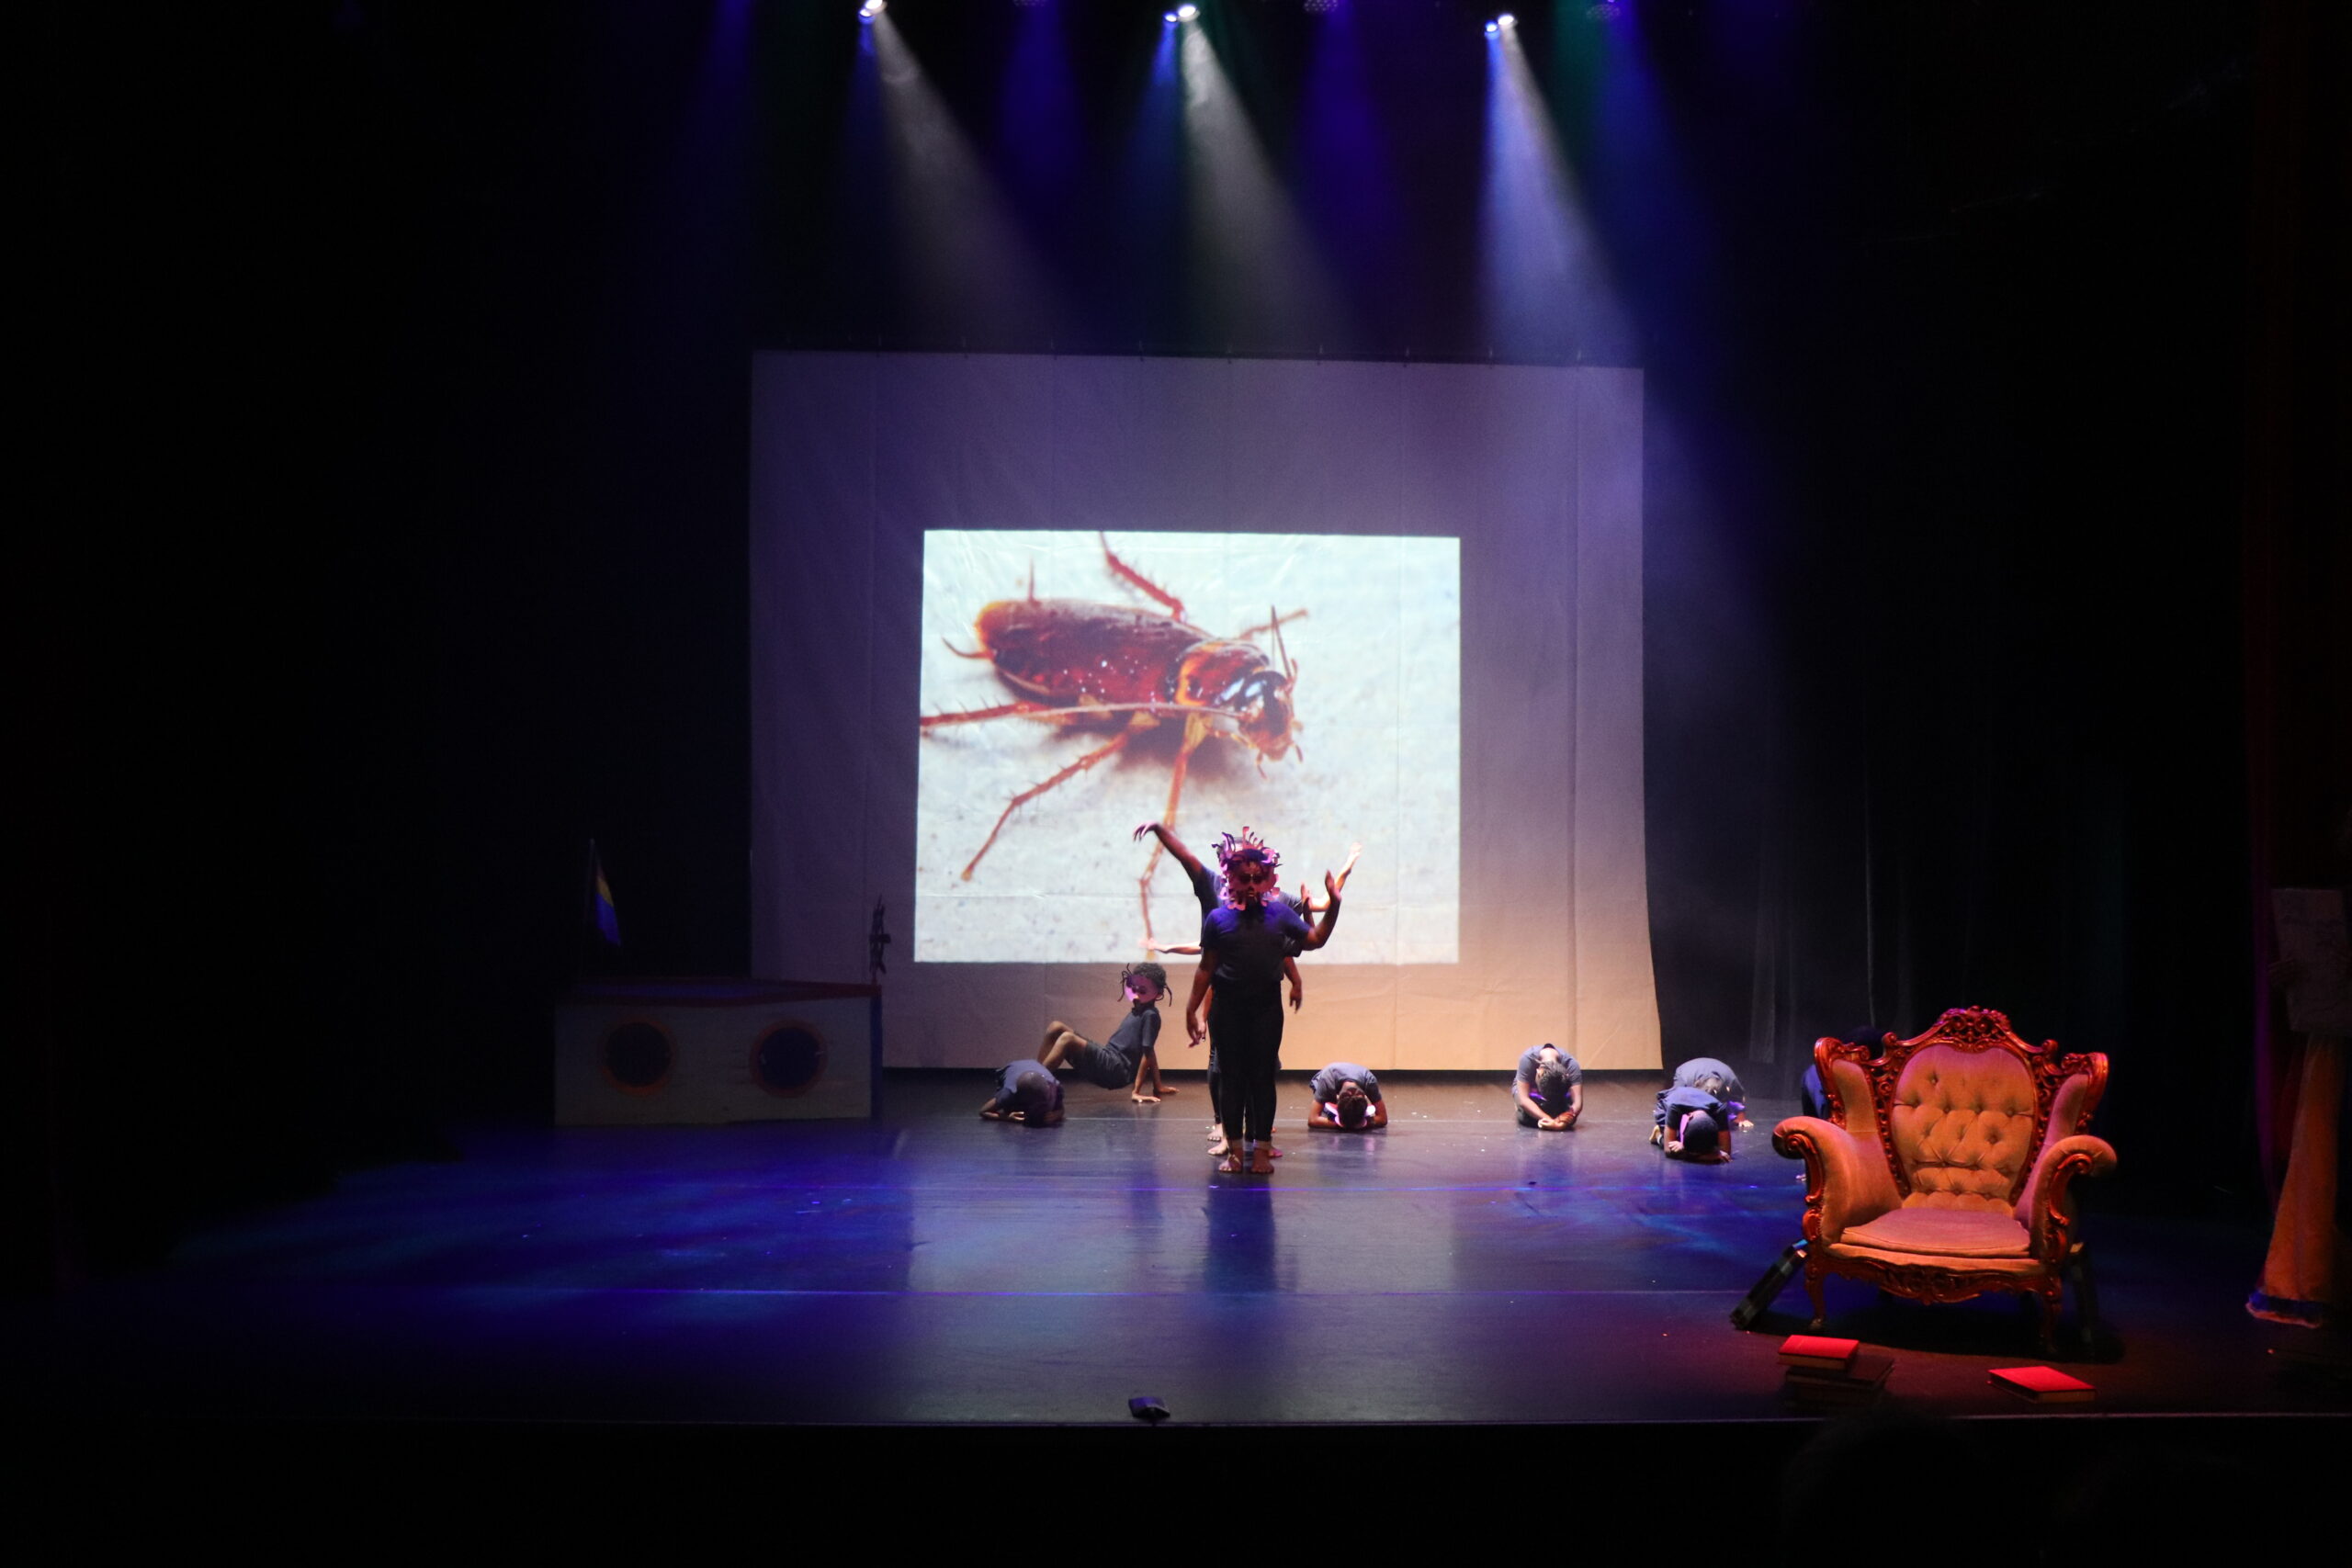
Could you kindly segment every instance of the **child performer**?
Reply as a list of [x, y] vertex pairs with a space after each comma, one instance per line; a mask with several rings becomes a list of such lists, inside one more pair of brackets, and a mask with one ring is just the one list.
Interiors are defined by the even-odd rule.
[[[1226, 903], [1203, 920], [1201, 964], [1194, 976], [1185, 1011], [1188, 1034], [1194, 1043], [1213, 1030], [1224, 1062], [1220, 1106], [1227, 1149], [1218, 1169], [1230, 1175], [1247, 1168], [1252, 1174], [1270, 1175], [1275, 1081], [1283, 1021], [1280, 987], [1283, 960], [1327, 944], [1341, 904], [1336, 875], [1326, 874], [1329, 900], [1318, 923], [1313, 930], [1276, 894], [1279, 856], [1245, 827], [1239, 838], [1225, 834], [1217, 851], [1225, 883]], [[1215, 998], [1205, 1030], [1200, 1015], [1214, 988]]]
[[1701, 1163], [1723, 1163], [1731, 1160], [1733, 1129], [1753, 1126], [1745, 1116], [1737, 1077], [1726, 1065], [1713, 1059], [1701, 1058], [1685, 1062], [1676, 1071], [1674, 1083], [1660, 1093], [1652, 1143], [1660, 1144], [1668, 1156]]
[[[1753, 1124], [1745, 1114], [1744, 1091], [1736, 1072], [1727, 1064], [1713, 1058], [1692, 1058], [1678, 1066], [1668, 1088], [1658, 1092], [1650, 1142], [1655, 1147], [1669, 1142], [1681, 1116], [1668, 1110], [1670, 1104], [1679, 1103], [1683, 1113], [1703, 1107], [1712, 1100], [1728, 1114], [1717, 1119], [1725, 1130], [1752, 1128]], [[1674, 1100], [1677, 1090], [1699, 1089], [1699, 1096], [1685, 1096], [1679, 1102]]]
[[[1223, 902], [1221, 883], [1165, 824], [1153, 820], [1136, 827], [1133, 836], [1137, 841], [1149, 833], [1185, 872], [1205, 920]], [[1216, 1042], [1211, 1035], [1205, 1077], [1211, 1114], [1209, 1128], [1210, 1154], [1221, 1158], [1228, 1150], [1220, 1113], [1220, 1077]], [[1157, 944], [1148, 922], [1148, 901], [1144, 945], [1148, 953], [1196, 955], [1202, 951], [1196, 944]], [[1297, 1011], [1303, 1005], [1303, 981], [1294, 959], [1285, 957], [1283, 968], [1289, 988], [1291, 1010]], [[1353, 844], [1338, 881], [1342, 889], [1363, 848]], [[1305, 885], [1298, 899], [1292, 900], [1294, 908], [1305, 907]], [[1271, 1157], [1282, 1158], [1282, 1151], [1269, 1145]]]
[[1522, 1053], [1514, 1074], [1513, 1094], [1519, 1125], [1544, 1131], [1568, 1130], [1575, 1125], [1581, 1112], [1581, 1070], [1577, 1059], [1548, 1043]]
[[978, 1112], [985, 1119], [1021, 1122], [1034, 1127], [1055, 1126], [1063, 1121], [1062, 1089], [1058, 1079], [1040, 1063], [1031, 1058], [1009, 1063], [1000, 1071], [998, 1089]]
[[1306, 1122], [1310, 1129], [1357, 1132], [1366, 1132], [1386, 1126], [1388, 1118], [1376, 1077], [1371, 1069], [1351, 1063], [1334, 1062], [1315, 1075], [1308, 1085], [1313, 1104]]
[[[1105, 1043], [1091, 1043], [1058, 1020], [1049, 1024], [1036, 1060], [1049, 1071], [1068, 1062], [1079, 1077], [1103, 1089], [1131, 1088], [1131, 1098], [1138, 1103], [1157, 1103], [1160, 1096], [1176, 1092], [1160, 1085], [1155, 1047], [1161, 1021], [1158, 1005], [1168, 988], [1165, 972], [1159, 964], [1148, 962], [1128, 966], [1122, 972], [1121, 984], [1130, 1010]], [[1145, 1093], [1148, 1079], [1152, 1092]]]

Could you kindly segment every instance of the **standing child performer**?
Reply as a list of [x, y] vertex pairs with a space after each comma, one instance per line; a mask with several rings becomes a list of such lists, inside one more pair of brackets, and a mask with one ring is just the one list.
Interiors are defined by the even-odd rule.
[[[1159, 1004], [1168, 988], [1165, 970], [1156, 963], [1146, 962], [1124, 968], [1120, 980], [1130, 1010], [1108, 1041], [1099, 1044], [1085, 1039], [1058, 1020], [1049, 1024], [1036, 1060], [1049, 1071], [1068, 1062], [1080, 1077], [1102, 1089], [1131, 1088], [1131, 1097], [1138, 1103], [1157, 1103], [1161, 1095], [1175, 1093], [1159, 1084], [1156, 1048], [1160, 1021]], [[1148, 1079], [1152, 1092], [1145, 1093]]]
[[1215, 995], [1205, 1031], [1214, 1032], [1222, 1059], [1221, 1111], [1227, 1149], [1218, 1169], [1230, 1175], [1247, 1168], [1252, 1174], [1271, 1175], [1275, 1080], [1283, 1021], [1280, 987], [1284, 960], [1325, 945], [1334, 927], [1341, 901], [1337, 878], [1326, 873], [1329, 899], [1320, 920], [1312, 930], [1276, 892], [1279, 857], [1246, 827], [1239, 838], [1225, 834], [1216, 850], [1226, 886], [1226, 903], [1203, 920], [1201, 964], [1194, 976], [1186, 1008], [1187, 1034], [1196, 1043], [1204, 1035], [1201, 1009]]
[[[1151, 834], [1183, 870], [1198, 901], [1204, 920], [1223, 904], [1221, 883], [1164, 823], [1154, 821], [1139, 825], [1132, 835], [1136, 841]], [[1211, 1114], [1209, 1132], [1212, 1156], [1224, 1156], [1228, 1148], [1220, 1113], [1220, 1076], [1216, 1043], [1212, 1032], [1206, 1066], [1206, 1081]], [[1289, 1005], [1294, 1012], [1303, 1008], [1303, 980], [1294, 959], [1284, 958], [1283, 971], [1289, 987]], [[1156, 942], [1149, 928], [1147, 906], [1146, 952], [1195, 955], [1202, 952], [1198, 944], [1162, 944]], [[1362, 844], [1351, 844], [1346, 860], [1337, 878], [1337, 886], [1342, 892], [1362, 852]], [[1287, 899], [1300, 914], [1319, 913], [1310, 903], [1304, 882], [1297, 897]], [[1271, 1157], [1282, 1157], [1282, 1150], [1270, 1147]]]

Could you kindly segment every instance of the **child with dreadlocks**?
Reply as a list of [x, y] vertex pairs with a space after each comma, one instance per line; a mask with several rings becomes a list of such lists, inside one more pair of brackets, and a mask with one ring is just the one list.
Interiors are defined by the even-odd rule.
[[[1313, 930], [1278, 892], [1279, 856], [1246, 826], [1240, 835], [1224, 834], [1216, 849], [1224, 881], [1224, 902], [1202, 921], [1201, 955], [1186, 1007], [1187, 1032], [1193, 1043], [1213, 1032], [1221, 1059], [1220, 1107], [1227, 1148], [1218, 1168], [1225, 1173], [1271, 1174], [1275, 1082], [1283, 1022], [1280, 986], [1287, 959], [1327, 944], [1340, 910], [1340, 894], [1336, 877], [1326, 873], [1327, 904]], [[1204, 1030], [1201, 1011], [1209, 1009]]]
[[1131, 1099], [1139, 1103], [1157, 1103], [1161, 1096], [1176, 1092], [1160, 1085], [1155, 1046], [1161, 1021], [1158, 1006], [1169, 988], [1165, 970], [1158, 963], [1145, 962], [1123, 969], [1120, 983], [1130, 1010], [1107, 1042], [1097, 1044], [1057, 1020], [1048, 1025], [1037, 1059], [1049, 1071], [1068, 1063], [1077, 1076], [1102, 1089], [1131, 1087]]

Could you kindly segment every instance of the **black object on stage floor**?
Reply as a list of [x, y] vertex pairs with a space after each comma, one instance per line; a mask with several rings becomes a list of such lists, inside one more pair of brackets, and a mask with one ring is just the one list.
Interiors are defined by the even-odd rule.
[[1801, 1240], [1789, 1245], [1729, 1315], [1733, 1326], [1743, 1331], [1750, 1327], [1765, 1312], [1804, 1265], [1806, 1244]]

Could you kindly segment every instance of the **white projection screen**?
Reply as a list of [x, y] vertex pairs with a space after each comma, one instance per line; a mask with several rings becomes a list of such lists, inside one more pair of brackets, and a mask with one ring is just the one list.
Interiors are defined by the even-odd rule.
[[[979, 355], [767, 354], [755, 358], [751, 418], [752, 964], [756, 975], [792, 979], [863, 979], [873, 905], [888, 908], [885, 1053], [890, 1066], [990, 1066], [1033, 1052], [1052, 1018], [1099, 1038], [1119, 1016], [1118, 966], [1142, 955], [1148, 842], [1131, 833], [1164, 812], [1190, 715], [1213, 706], [1186, 764], [1175, 828], [1204, 860], [1218, 832], [1252, 826], [1278, 849], [1293, 889], [1364, 847], [1330, 946], [1301, 959], [1306, 1006], [1289, 1021], [1284, 1065], [1506, 1070], [1527, 1045], [1555, 1041], [1596, 1070], [1658, 1066], [1642, 821], [1641, 374], [1619, 369]], [[1148, 887], [1151, 930], [1161, 943], [1194, 941], [1199, 913], [1180, 871], [1163, 858]], [[1201, 1066], [1174, 1029], [1163, 1034], [1162, 1066]], [[1059, 778], [1023, 805], [989, 838], [1009, 800]]]

